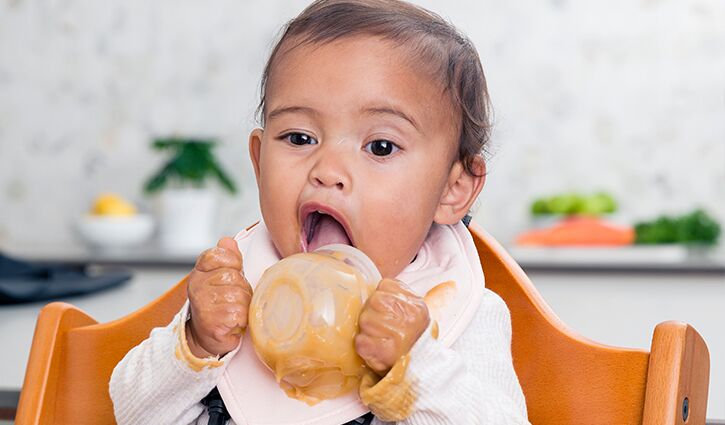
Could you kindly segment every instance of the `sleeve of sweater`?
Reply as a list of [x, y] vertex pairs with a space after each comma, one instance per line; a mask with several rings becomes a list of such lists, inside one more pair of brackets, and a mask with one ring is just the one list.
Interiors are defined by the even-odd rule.
[[223, 373], [226, 362], [236, 351], [231, 352], [220, 359], [216, 358], [198, 359], [189, 351], [185, 336], [185, 326], [188, 315], [188, 301], [167, 327], [153, 329], [147, 339], [127, 353], [114, 369], [109, 384], [109, 391], [113, 403], [116, 420], [119, 425], [134, 424], [193, 424], [205, 409], [201, 401], [216, 385]]
[[398, 361], [387, 375], [377, 383], [363, 383], [361, 387], [361, 398], [376, 416], [375, 424], [394, 422], [401, 425], [433, 425], [452, 424], [521, 425], [528, 424], [525, 399], [513, 367], [511, 352], [511, 326], [509, 312], [503, 300], [488, 289], [475, 317], [466, 330], [449, 349], [435, 339], [429, 330], [415, 344], [408, 355]]

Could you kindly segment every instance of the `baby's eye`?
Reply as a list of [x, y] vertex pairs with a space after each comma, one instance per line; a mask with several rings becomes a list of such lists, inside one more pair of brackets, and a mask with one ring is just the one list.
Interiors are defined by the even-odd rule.
[[291, 143], [298, 146], [307, 145], [314, 145], [318, 143], [318, 141], [312, 137], [306, 134], [302, 133], [287, 133], [284, 137]]
[[400, 148], [392, 142], [387, 140], [374, 140], [365, 146], [366, 150], [377, 156], [387, 156], [391, 154]]

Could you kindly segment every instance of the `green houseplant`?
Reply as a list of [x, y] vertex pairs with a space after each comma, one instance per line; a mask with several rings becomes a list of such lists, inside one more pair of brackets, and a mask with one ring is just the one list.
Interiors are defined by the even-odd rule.
[[150, 177], [145, 186], [145, 192], [154, 194], [169, 185], [181, 185], [186, 184], [198, 188], [202, 187], [207, 179], [214, 178], [230, 193], [236, 193], [237, 189], [234, 183], [224, 171], [214, 157], [213, 150], [217, 143], [215, 139], [205, 139], [172, 137], [154, 139], [152, 147], [159, 151], [169, 151], [172, 156], [166, 164], [155, 174]]
[[168, 251], [197, 253], [213, 244], [215, 237], [215, 225], [218, 200], [209, 182], [216, 182], [227, 192], [233, 194], [237, 192], [236, 185], [223, 169], [214, 155], [214, 148], [217, 144], [216, 140], [210, 139], [179, 137], [156, 138], [152, 143], [152, 149], [169, 155], [169, 159], [146, 181], [144, 189], [147, 194], [158, 195], [159, 225], [160, 232], [159, 237], [161, 247]]

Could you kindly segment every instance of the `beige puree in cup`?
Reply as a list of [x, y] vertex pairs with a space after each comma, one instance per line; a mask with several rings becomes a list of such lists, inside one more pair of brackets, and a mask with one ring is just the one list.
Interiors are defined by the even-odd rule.
[[273, 372], [277, 381], [288, 396], [313, 405], [323, 400], [337, 397], [357, 388], [363, 376], [372, 373], [355, 351], [354, 338], [358, 330], [358, 317], [366, 300], [373, 292], [381, 277], [371, 260], [360, 251], [348, 245], [327, 245], [312, 252], [293, 255], [282, 260], [265, 271], [255, 291], [250, 305], [249, 328], [257, 355]]

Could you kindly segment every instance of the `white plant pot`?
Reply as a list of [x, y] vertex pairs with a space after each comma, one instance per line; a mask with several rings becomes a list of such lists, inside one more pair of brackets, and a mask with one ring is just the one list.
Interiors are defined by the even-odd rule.
[[185, 188], [185, 189], [164, 189], [160, 195], [159, 210], [160, 247], [169, 251], [198, 253], [214, 245], [214, 226], [217, 210], [217, 199], [212, 191], [204, 189]]

